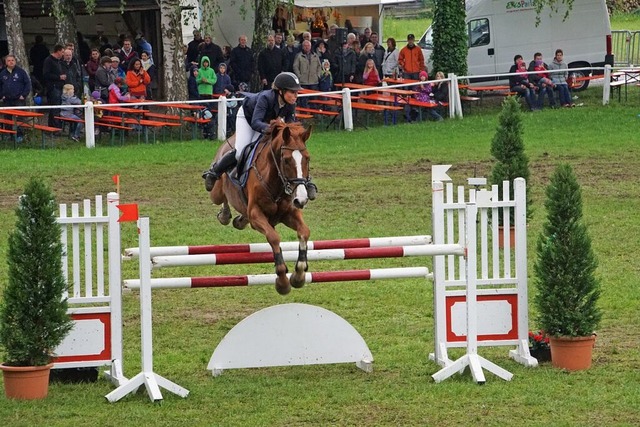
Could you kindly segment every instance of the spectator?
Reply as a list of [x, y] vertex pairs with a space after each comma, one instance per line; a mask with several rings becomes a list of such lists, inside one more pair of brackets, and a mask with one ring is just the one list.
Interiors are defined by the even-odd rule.
[[224, 62], [224, 58], [222, 50], [217, 44], [213, 43], [211, 35], [205, 35], [204, 39], [204, 43], [199, 46], [199, 61], [202, 65], [202, 59], [205, 55], [209, 58], [210, 64], [218, 64]]
[[[336, 50], [336, 49], [340, 47], [340, 44], [336, 37], [336, 31], [339, 27], [335, 24], [332, 24], [329, 28], [329, 36], [326, 42], [327, 44], [327, 51], [330, 53], [331, 57]], [[332, 61], [333, 57], [329, 60]]]
[[43, 41], [43, 37], [40, 35], [35, 36], [35, 44], [31, 48], [29, 52], [29, 59], [30, 63], [33, 67], [33, 73], [40, 82], [44, 82], [43, 75], [43, 65], [45, 60], [49, 55], [49, 50]]
[[142, 33], [137, 33], [135, 40], [136, 44], [136, 50], [139, 57], [141, 57], [143, 52], [146, 52], [151, 59], [152, 57], [152, 53], [153, 51], [152, 46], [146, 39]]
[[118, 52], [119, 63], [118, 65], [125, 74], [129, 68], [130, 62], [134, 59], [138, 58], [137, 52], [133, 49], [131, 40], [129, 38], [125, 38], [122, 43], [123, 43], [121, 47], [119, 54]]
[[140, 58], [143, 68], [149, 75], [151, 81], [149, 85], [147, 85], [147, 90], [146, 99], [154, 99], [154, 94], [158, 87], [158, 76], [157, 69], [151, 56], [148, 52], [144, 51], [141, 54]]
[[100, 67], [100, 53], [98, 48], [92, 48], [89, 61], [85, 64], [85, 68], [87, 72], [88, 78], [88, 84], [91, 93], [95, 88], [95, 75], [97, 71]]
[[293, 35], [289, 35], [287, 38], [286, 45], [284, 52], [286, 59], [286, 71], [293, 72], [293, 63], [297, 55], [300, 51], [300, 47], [296, 45], [295, 39]]
[[513, 73], [515, 74], [509, 77], [510, 85], [510, 90], [517, 93], [521, 97], [525, 98], [528, 108], [532, 111], [538, 110], [535, 101], [535, 85], [529, 81], [525, 64], [522, 55], [515, 55], [514, 60], [514, 65], [511, 66], [509, 73]]
[[147, 86], [151, 83], [151, 79], [148, 73], [143, 69], [142, 62], [139, 58], [137, 58], [130, 61], [128, 70], [125, 81], [126, 82], [128, 91], [132, 99], [138, 99], [142, 100], [146, 99], [147, 91]]
[[325, 59], [331, 62], [331, 54], [327, 49], [327, 44], [324, 40], [319, 40], [316, 45], [315, 47], [315, 51], [319, 58], [321, 63]]
[[279, 49], [284, 49], [285, 45], [284, 38], [282, 33], [277, 33], [274, 35], [275, 43], [275, 47]]
[[[366, 64], [369, 59], [373, 59], [374, 63], [377, 70], [380, 66], [376, 61], [375, 50], [372, 42], [368, 42], [364, 47], [358, 58], [356, 69], [356, 82], [363, 83], [362, 79]], [[380, 76], [382, 72], [378, 71], [377, 75]]]
[[370, 38], [371, 43], [373, 44], [374, 50], [375, 62], [377, 66], [379, 75], [381, 76], [383, 75], [382, 70], [382, 64], [384, 59], [385, 53], [385, 49], [379, 43], [379, 37], [377, 32], [372, 32]]
[[286, 13], [283, 7], [278, 7], [272, 19], [272, 29], [275, 33], [279, 33], [289, 35], [287, 25]]
[[[17, 65], [17, 60], [14, 54], [10, 54], [5, 57], [5, 66], [0, 72], [0, 93], [4, 107], [26, 106], [26, 100], [30, 93], [32, 88], [31, 81], [27, 72], [22, 68]], [[16, 141], [21, 143], [23, 136], [22, 130], [18, 126], [16, 136]]]
[[227, 66], [228, 68], [230, 60], [232, 50], [231, 46], [227, 45], [226, 45], [222, 48], [223, 52], [224, 62]]
[[78, 62], [74, 60], [73, 53], [72, 49], [65, 49], [63, 52], [63, 57], [61, 63], [62, 72], [66, 75], [66, 79], [65, 83], [73, 85], [75, 94], [83, 94], [82, 69]]
[[[105, 36], [100, 36], [99, 41], [100, 39], [100, 45], [99, 50], [101, 58], [102, 57], [106, 55], [105, 51], [108, 49], [111, 50], [112, 46], [109, 42], [107, 37]], [[113, 54], [110, 54], [109, 57], [113, 56]]]
[[197, 100], [201, 99], [199, 94], [197, 81], [198, 75], [198, 66], [192, 65], [189, 70], [188, 85], [188, 100]]
[[560, 105], [564, 107], [574, 107], [571, 97], [567, 81], [568, 73], [568, 66], [563, 60], [563, 53], [562, 49], [556, 49], [554, 59], [548, 68], [552, 71], [551, 76], [552, 82], [558, 90], [559, 95]]
[[334, 53], [334, 61], [333, 68], [335, 71], [333, 75], [334, 77], [334, 82], [342, 83], [353, 82], [355, 74], [357, 60], [355, 52], [350, 48], [348, 43], [346, 42]]
[[124, 79], [117, 77], [112, 84], [108, 87], [108, 104], [114, 104], [126, 102], [130, 100], [130, 93], [123, 93], [122, 89], [125, 84]]
[[239, 44], [232, 50], [229, 64], [230, 72], [230, 76], [235, 87], [240, 91], [240, 83], [250, 84], [251, 79], [254, 67], [254, 59], [252, 50], [247, 45], [247, 36], [242, 34], [239, 38]]
[[394, 38], [387, 38], [387, 50], [385, 53], [382, 64], [382, 73], [384, 78], [396, 78], [398, 74], [398, 59], [399, 53], [396, 47], [396, 42]]
[[187, 46], [186, 61], [187, 65], [189, 68], [193, 65], [198, 66], [199, 48], [200, 44], [204, 42], [204, 40], [201, 36], [201, 32], [197, 29], [193, 31], [193, 40], [189, 42]]
[[[318, 85], [321, 72], [321, 64], [317, 55], [311, 51], [311, 42], [308, 40], [304, 40], [302, 44], [302, 50], [296, 57], [294, 61], [294, 72], [300, 81], [300, 84], [302, 88], [314, 90], [318, 90]], [[304, 98], [300, 100], [300, 104], [302, 107], [306, 107], [308, 103], [308, 98]]]
[[[67, 76], [63, 72], [61, 61], [64, 49], [62, 45], [58, 44], [54, 46], [53, 51], [45, 60], [43, 66], [43, 72], [44, 84], [47, 95], [47, 104], [56, 106], [61, 104], [62, 88], [65, 83]], [[59, 108], [49, 109], [48, 121], [48, 125], [52, 127], [60, 127], [60, 121], [54, 117], [59, 116], [60, 112]]]
[[91, 48], [84, 38], [81, 32], [77, 31], [76, 35], [77, 37], [78, 54], [78, 58], [81, 64], [85, 64], [89, 61], [91, 52]]
[[443, 105], [449, 103], [449, 83], [446, 81], [441, 81], [445, 79], [443, 71], [438, 71], [435, 76], [435, 80], [442, 80], [432, 84], [432, 95], [433, 101], [437, 102], [439, 106], [435, 107], [438, 113], [442, 118], [446, 110]]
[[365, 28], [359, 39], [360, 45], [363, 49], [365, 45], [371, 41], [370, 39], [372, 32], [371, 28], [367, 27], [368, 28]]
[[[435, 102], [435, 94], [433, 93], [434, 87], [432, 84], [427, 83], [423, 83], [418, 86], [418, 92], [414, 97], [419, 101], [428, 103]], [[427, 108], [427, 112], [432, 119], [436, 121], [442, 121], [443, 119], [434, 106], [433, 108]], [[419, 74], [419, 79], [422, 83], [428, 81], [428, 76], [427, 72], [423, 70]]]
[[421, 48], [415, 44], [415, 38], [414, 34], [408, 34], [407, 39], [408, 42], [406, 46], [399, 51], [398, 63], [402, 69], [404, 78], [417, 80], [419, 77], [419, 72], [423, 70], [426, 71], [424, 57]]
[[285, 70], [286, 66], [286, 58], [284, 52], [275, 46], [275, 37], [272, 35], [268, 35], [266, 46], [258, 55], [258, 71], [262, 86], [262, 91], [270, 88], [272, 83], [276, 76]]
[[370, 86], [378, 86], [381, 82], [381, 80], [377, 70], [376, 65], [373, 58], [370, 58], [366, 60], [362, 76], [362, 80], [363, 84]]
[[198, 92], [201, 99], [211, 99], [213, 92], [213, 87], [216, 82], [216, 75], [214, 71], [210, 66], [210, 62], [208, 56], [203, 56], [201, 59], [201, 65], [198, 71], [198, 75], [196, 79], [198, 86]]
[[555, 95], [553, 90], [555, 86], [551, 80], [548, 72], [546, 72], [548, 68], [547, 64], [542, 60], [542, 53], [538, 52], [534, 54], [534, 60], [530, 62], [529, 66], [526, 70], [531, 71], [539, 71], [535, 74], [529, 74], [529, 79], [536, 87], [538, 92], [538, 96], [536, 104], [538, 108], [542, 109], [544, 104], [544, 97], [545, 93], [548, 95], [550, 108], [555, 108]]
[[[227, 65], [224, 62], [218, 65], [218, 72], [216, 75], [216, 82], [213, 89], [213, 94], [222, 94], [225, 92], [225, 88], [232, 84], [230, 76], [226, 72]], [[234, 92], [235, 90], [231, 91]]]
[[[61, 117], [67, 118], [81, 120], [83, 115], [81, 108], [74, 108], [74, 106], [78, 106], [82, 104], [82, 101], [75, 94], [73, 84], [65, 84], [62, 89], [61, 104], [68, 107], [61, 108]], [[83, 123], [77, 122], [70, 122], [70, 136], [72, 140], [79, 142], [80, 137], [84, 128]]]
[[99, 92], [101, 100], [106, 103], [108, 99], [109, 95], [109, 87], [114, 81], [116, 76], [112, 71], [112, 62], [111, 58], [107, 56], [103, 56], [100, 60], [100, 66], [96, 72], [95, 77], [95, 86], [94, 90]]
[[320, 91], [327, 92], [331, 91], [333, 88], [333, 77], [331, 71], [331, 65], [329, 59], [324, 59], [322, 63], [322, 70], [318, 86]]
[[114, 76], [113, 79], [115, 80], [116, 77], [121, 77], [124, 81], [126, 77], [126, 72], [120, 65], [120, 58], [117, 56], [115, 56], [111, 58], [111, 65], [112, 67], [111, 72]]

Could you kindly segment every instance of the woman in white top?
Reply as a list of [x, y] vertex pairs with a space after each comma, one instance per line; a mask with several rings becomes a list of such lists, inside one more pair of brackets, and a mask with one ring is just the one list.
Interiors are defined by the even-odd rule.
[[399, 52], [396, 48], [396, 42], [394, 38], [387, 38], [387, 44], [388, 48], [384, 55], [383, 59], [382, 68], [383, 77], [396, 77], [395, 74], [397, 74], [398, 66], [398, 58]]

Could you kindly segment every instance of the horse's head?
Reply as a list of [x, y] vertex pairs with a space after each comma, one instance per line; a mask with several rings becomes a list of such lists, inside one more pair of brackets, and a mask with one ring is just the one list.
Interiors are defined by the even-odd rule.
[[276, 163], [278, 167], [278, 173], [283, 184], [285, 193], [292, 198], [292, 202], [296, 208], [301, 209], [307, 204], [308, 198], [306, 185], [309, 180], [309, 165], [310, 157], [306, 146], [306, 142], [309, 138], [311, 133], [311, 127], [305, 129], [300, 123], [293, 123], [287, 124], [280, 122], [276, 122], [272, 124], [270, 131], [272, 151], [276, 157]]

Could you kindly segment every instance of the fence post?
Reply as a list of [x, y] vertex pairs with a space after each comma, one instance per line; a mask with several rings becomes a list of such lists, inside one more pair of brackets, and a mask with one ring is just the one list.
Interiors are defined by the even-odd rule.
[[604, 74], [603, 97], [602, 104], [606, 106], [609, 102], [610, 98], [610, 93], [611, 71], [611, 67], [608, 63], [605, 66]]
[[342, 103], [344, 126], [345, 130], [349, 131], [353, 131], [353, 120], [351, 103], [350, 88], [344, 88], [342, 92], [342, 96], [343, 98]]
[[95, 136], [94, 113], [93, 102], [89, 101], [86, 103], [85, 120], [85, 139], [87, 148], [95, 148]]
[[227, 100], [226, 96], [223, 95], [218, 98], [217, 113], [217, 124], [218, 122], [217, 131], [217, 139], [222, 141], [226, 140], [227, 130]]

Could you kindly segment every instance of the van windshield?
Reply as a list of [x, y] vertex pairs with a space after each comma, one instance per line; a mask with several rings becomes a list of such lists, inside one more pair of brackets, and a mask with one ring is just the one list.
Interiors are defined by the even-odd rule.
[[420, 39], [417, 44], [423, 49], [433, 49], [433, 38], [432, 27], [430, 26]]

